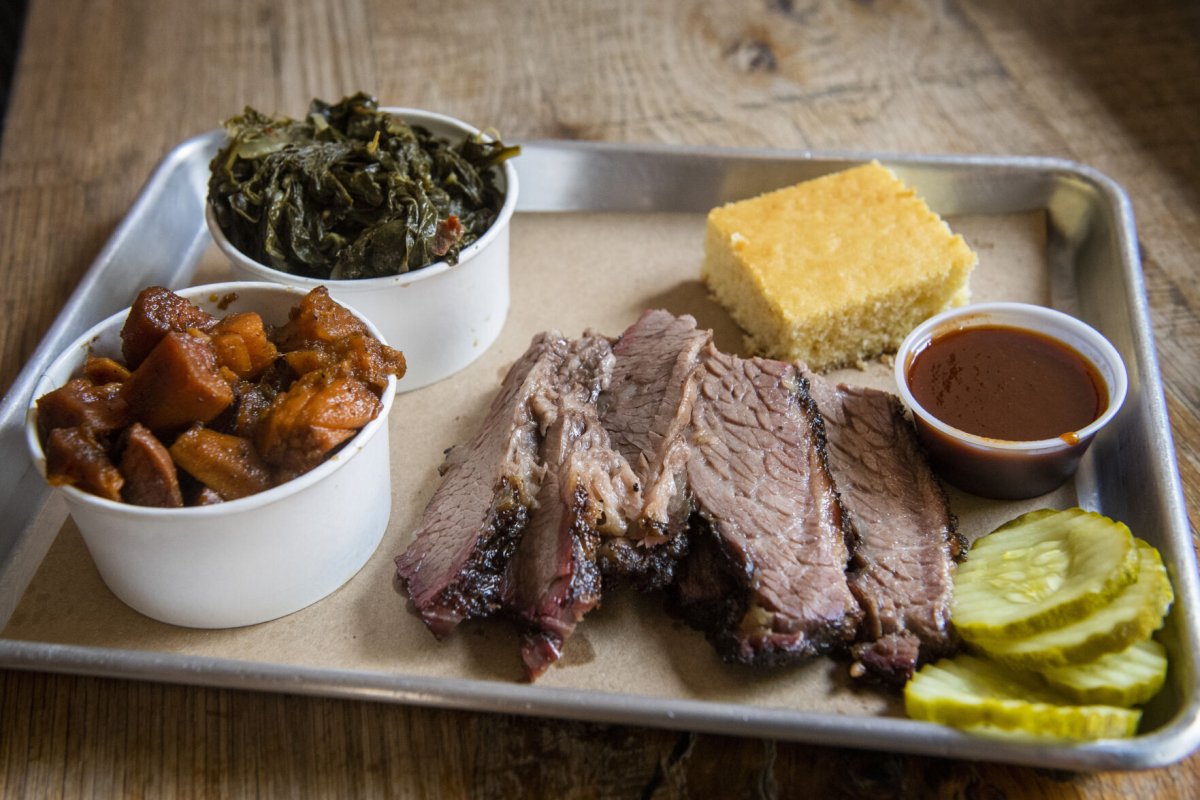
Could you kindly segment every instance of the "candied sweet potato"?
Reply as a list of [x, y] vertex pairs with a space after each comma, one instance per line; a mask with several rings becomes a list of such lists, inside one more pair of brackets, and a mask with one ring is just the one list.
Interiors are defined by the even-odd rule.
[[336, 349], [342, 353], [344, 360], [353, 364], [354, 374], [380, 393], [386, 388], [388, 376], [394, 374], [398, 379], [403, 377], [406, 371], [406, 361], [402, 351], [384, 344], [372, 337], [364, 335], [350, 337], [334, 345]]
[[122, 428], [130, 422], [130, 409], [121, 394], [121, 384], [113, 383], [97, 385], [87, 378], [74, 378], [64, 385], [41, 396], [37, 401], [37, 427], [43, 443], [54, 428], [81, 427], [101, 436]]
[[138, 296], [121, 331], [122, 351], [128, 367], [111, 358], [88, 355], [81, 376], [37, 399], [37, 423], [47, 456], [50, 483], [77, 485], [100, 496], [146, 506], [172, 507], [220, 502], [257, 493], [312, 469], [380, 413], [389, 375], [403, 376], [406, 367], [403, 353], [372, 338], [363, 322], [330, 298], [324, 286], [311, 291], [294, 306], [285, 325], [274, 329], [256, 312], [231, 313], [219, 320], [184, 298], [160, 287], [149, 287]]
[[183, 500], [175, 465], [166, 448], [148, 428], [135, 421], [123, 434], [119, 469], [125, 481], [121, 493], [126, 502], [136, 505], [158, 507], [182, 507]]
[[47, 481], [53, 486], [71, 485], [110, 500], [120, 501], [124, 479], [109, 457], [105, 447], [96, 440], [90, 430], [82, 427], [60, 427], [50, 431], [45, 448]]
[[281, 356], [296, 375], [300, 375], [321, 370], [336, 365], [336, 360], [326, 348], [314, 346], [310, 348], [290, 351]]
[[128, 403], [134, 418], [159, 434], [181, 429], [195, 422], [208, 422], [231, 404], [234, 398], [233, 389], [219, 372], [214, 347], [209, 339], [184, 333], [170, 332], [163, 338], [124, 384], [123, 396]]
[[189, 501], [188, 505], [194, 506], [213, 505], [224, 502], [224, 499], [215, 491], [208, 487], [201, 484]]
[[276, 397], [257, 429], [255, 441], [264, 460], [292, 474], [298, 474], [317, 466], [333, 448], [355, 435], [358, 430], [374, 418], [382, 407], [381, 401], [361, 380], [337, 371], [319, 371], [306, 374], [296, 381], [288, 391]]
[[89, 355], [83, 369], [84, 376], [95, 384], [100, 385], [111, 383], [119, 383], [125, 381], [130, 376], [130, 370], [112, 358]]
[[362, 380], [378, 393], [382, 393], [386, 387], [389, 375], [403, 376], [406, 370], [406, 362], [402, 352], [384, 344], [367, 334], [354, 334], [332, 343], [312, 343], [308, 348], [287, 352], [283, 357], [298, 374], [341, 366], [350, 374]]
[[223, 424], [217, 425], [215, 421], [212, 427], [244, 438], [253, 439], [256, 429], [278, 391], [268, 386], [241, 381], [235, 388], [236, 398], [228, 417], [221, 420]]
[[217, 324], [217, 319], [178, 295], [162, 287], [148, 287], [142, 291], [134, 301], [120, 334], [122, 341], [122, 354], [129, 369], [135, 370], [169, 332], [183, 332], [191, 328], [207, 331]]
[[226, 367], [242, 379], [255, 379], [277, 358], [278, 351], [274, 343], [270, 340], [261, 316], [254, 312], [243, 312], [226, 315], [212, 330], [211, 335], [219, 364]]
[[364, 324], [348, 310], [332, 299], [323, 285], [310, 291], [291, 311], [289, 321], [276, 331], [274, 339], [277, 346], [284, 351], [300, 349], [317, 342], [330, 343], [354, 334], [369, 334]]
[[250, 440], [199, 426], [193, 426], [178, 436], [169, 449], [172, 459], [182, 469], [226, 500], [236, 499], [263, 491], [271, 487], [274, 482], [269, 468], [259, 456]]

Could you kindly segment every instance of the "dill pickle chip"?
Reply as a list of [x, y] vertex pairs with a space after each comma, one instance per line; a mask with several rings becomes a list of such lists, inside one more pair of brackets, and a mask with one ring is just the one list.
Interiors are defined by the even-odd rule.
[[905, 686], [905, 709], [910, 718], [941, 723], [969, 731], [1015, 738], [1035, 737], [1040, 740], [1049, 739], [1077, 741], [1129, 737], [1136, 734], [1141, 714], [1138, 710], [1102, 705], [1075, 705], [1046, 685], [1035, 675], [1011, 669], [969, 654], [924, 665]]
[[1143, 541], [1135, 539], [1141, 564], [1137, 581], [1125, 588], [1109, 602], [1077, 621], [1019, 638], [993, 638], [971, 637], [968, 642], [989, 656], [1010, 666], [1034, 669], [1084, 663], [1124, 649], [1136, 642], [1147, 638], [1162, 625], [1162, 621], [1174, 598], [1172, 587], [1158, 551]]
[[1119, 652], [1108, 654], [1094, 661], [1076, 665], [1047, 668], [1039, 671], [1048, 684], [1077, 703], [1128, 706], [1139, 705], [1146, 702], [1158, 693], [1164, 683], [1168, 667], [1168, 661], [1165, 649], [1160, 643], [1152, 639], [1147, 639]]
[[1094, 512], [1073, 508], [1065, 510], [1042, 509], [1024, 514], [976, 541], [955, 574], [952, 620], [965, 639], [1021, 637], [1078, 620], [1101, 607], [1137, 578], [1139, 562], [1132, 535], [1126, 526]]

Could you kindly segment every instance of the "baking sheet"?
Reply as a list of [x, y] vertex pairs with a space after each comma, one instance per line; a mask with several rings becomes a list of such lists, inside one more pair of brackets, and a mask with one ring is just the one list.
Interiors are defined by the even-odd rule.
[[[946, 729], [903, 720], [897, 696], [860, 687], [846, 677], [846, 665], [821, 658], [793, 668], [768, 670], [721, 664], [701, 636], [665, 615], [657, 596], [624, 591], [606, 592], [603, 607], [587, 617], [569, 642], [563, 659], [533, 686], [521, 683], [516, 637], [503, 621], [469, 623], [447, 642], [437, 642], [405, 607], [405, 598], [392, 583], [392, 557], [401, 551], [437, 481], [436, 468], [445, 447], [470, 437], [506, 369], [538, 330], [553, 327], [573, 336], [589, 328], [616, 335], [649, 306], [694, 315], [724, 349], [741, 353], [740, 335], [724, 310], [712, 302], [697, 279], [703, 238], [702, 213], [593, 213], [518, 213], [512, 228], [512, 309], [502, 337], [482, 359], [452, 379], [398, 398], [391, 420], [395, 492], [389, 534], [363, 571], [331, 597], [282, 620], [232, 631], [193, 631], [152, 622], [124, 606], [104, 587], [61, 503], [52, 501], [38, 514], [2, 577], [15, 605], [0, 646], [8, 664], [334, 694], [662, 725], [1073, 767], [1142, 766], [1176, 759], [1195, 746], [1194, 656], [1189, 645], [1169, 642], [1176, 671], [1170, 688], [1147, 711], [1147, 734], [1133, 741], [1072, 747], [1034, 747], [987, 743]], [[1087, 303], [1085, 280], [1064, 278], [1054, 261], [1085, 247], [1086, 237], [1072, 244], [1053, 216], [1033, 203], [1034, 210], [953, 216], [950, 221], [981, 256], [972, 284], [975, 301], [1003, 299], [1065, 305]], [[964, 532], [971, 538], [1032, 507], [1080, 504], [1105, 510], [1121, 505], [1091, 462], [1076, 483], [1048, 497], [1020, 503], [985, 502], [952, 490], [951, 500]], [[198, 284], [226, 278], [226, 264], [208, 247], [189, 281]], [[880, 364], [836, 374], [841, 380], [890, 387], [890, 368]], [[1193, 617], [1176, 609], [1172, 629], [1186, 630]], [[1112, 444], [1098, 439], [1095, 453], [1112, 453]], [[554, 196], [533, 182], [534, 199]], [[943, 193], [943, 204], [955, 210], [953, 195]], [[1136, 429], [1124, 419], [1117, 428]]]

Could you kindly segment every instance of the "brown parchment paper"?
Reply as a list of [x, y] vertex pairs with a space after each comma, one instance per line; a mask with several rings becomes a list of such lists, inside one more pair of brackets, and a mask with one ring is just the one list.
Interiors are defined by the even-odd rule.
[[[105, 587], [63, 503], [50, 501], [35, 524], [32, 564], [48, 546], [3, 632], [4, 638], [409, 676], [454, 677], [510, 682], [522, 679], [516, 636], [503, 619], [466, 623], [447, 641], [438, 642], [406, 607], [406, 596], [393, 584], [393, 558], [404, 549], [437, 482], [442, 450], [471, 436], [508, 366], [521, 354], [535, 332], [553, 327], [573, 336], [588, 328], [616, 336], [648, 306], [694, 315], [702, 326], [713, 328], [719, 347], [744, 354], [740, 332], [699, 281], [704, 225], [702, 214], [524, 214], [513, 218], [511, 262], [512, 305], [502, 336], [479, 361], [442, 383], [398, 396], [390, 420], [393, 483], [392, 516], [382, 545], [358, 575], [329, 597], [285, 618], [245, 628], [209, 631], [180, 628], [152, 621], [122, 604]], [[898, 696], [858, 686], [846, 676], [847, 665], [823, 657], [792, 667], [766, 669], [721, 663], [702, 635], [666, 615], [659, 596], [617, 587], [605, 593], [602, 606], [586, 617], [567, 644], [564, 656], [536, 685], [863, 715], [902, 714]], [[992, 217], [959, 217], [948, 220], [980, 256], [971, 284], [973, 302], [1005, 299], [1048, 303], [1044, 216], [1040, 212]], [[972, 539], [1029, 508], [1074, 504], [1074, 489], [1070, 485], [1049, 496], [1019, 503], [984, 501], [950, 489], [951, 502], [963, 533]], [[889, 361], [834, 373], [838, 380], [894, 389]], [[228, 279], [226, 266], [213, 249], [203, 259], [195, 283]]]

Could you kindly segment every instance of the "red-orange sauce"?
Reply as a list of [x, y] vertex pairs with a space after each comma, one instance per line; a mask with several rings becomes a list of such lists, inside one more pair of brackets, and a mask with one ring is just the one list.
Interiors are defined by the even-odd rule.
[[1107, 405], [1107, 385], [1093, 364], [1068, 345], [1035, 332], [1003, 326], [982, 326], [952, 331], [936, 337], [913, 358], [906, 375], [914, 398], [935, 417], [960, 430], [991, 438], [1013, 441], [1029, 441], [1070, 436], [1102, 415]]

